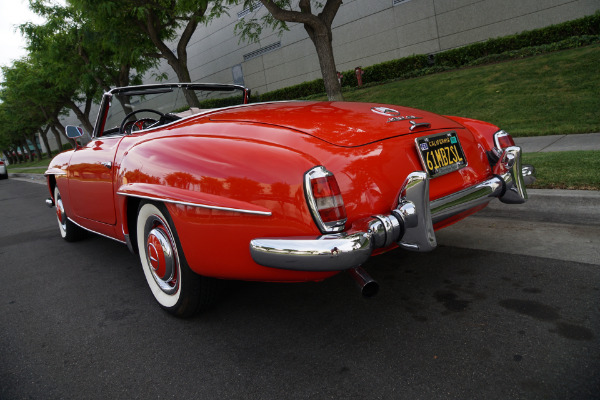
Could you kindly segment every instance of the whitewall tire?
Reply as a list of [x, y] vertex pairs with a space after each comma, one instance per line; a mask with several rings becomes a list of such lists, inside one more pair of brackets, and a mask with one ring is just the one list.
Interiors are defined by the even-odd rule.
[[172, 314], [183, 317], [188, 317], [196, 313], [198, 309], [211, 303], [216, 295], [216, 282], [212, 279], [206, 278], [196, 274], [189, 267], [186, 261], [173, 223], [167, 210], [164, 205], [147, 202], [140, 204], [136, 226], [136, 235], [141, 265], [147, 282], [154, 297], [161, 307]]
[[76, 241], [82, 239], [85, 235], [85, 231], [70, 220], [69, 220], [65, 211], [61, 195], [57, 185], [54, 190], [54, 199], [57, 218], [60, 233], [62, 238], [67, 241], [71, 242]]

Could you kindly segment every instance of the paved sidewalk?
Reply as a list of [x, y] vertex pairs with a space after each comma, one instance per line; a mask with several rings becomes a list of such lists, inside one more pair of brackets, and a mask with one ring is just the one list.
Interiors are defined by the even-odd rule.
[[589, 150], [600, 150], [600, 133], [591, 133], [587, 134], [555, 135], [549, 136], [529, 137], [515, 138], [515, 143], [522, 148], [524, 153], [541, 152], [555, 152], [566, 151]]

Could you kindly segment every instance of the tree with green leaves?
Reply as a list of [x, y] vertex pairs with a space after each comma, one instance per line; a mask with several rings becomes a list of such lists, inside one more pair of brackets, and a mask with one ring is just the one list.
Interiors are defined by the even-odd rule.
[[[220, 14], [217, 9], [206, 14], [210, 0], [71, 0], [71, 3], [83, 11], [98, 27], [102, 27], [102, 32], [120, 32], [124, 25], [128, 28], [137, 30], [138, 36], [141, 34], [154, 45], [152, 51], [145, 50], [141, 52], [146, 57], [153, 57], [157, 59], [165, 59], [176, 75], [180, 82], [192, 82], [188, 66], [188, 57], [187, 48], [193, 35], [199, 23]], [[190, 106], [199, 107], [199, 102], [193, 91], [186, 91], [186, 100]], [[139, 51], [139, 46], [130, 48], [135, 51]], [[175, 49], [171, 50], [174, 43]]]
[[[300, 0], [295, 8], [293, 0], [259, 0], [269, 12], [260, 18], [242, 18], [236, 25], [235, 30], [243, 40], [252, 41], [258, 41], [263, 28], [267, 27], [280, 32], [289, 30], [287, 23], [301, 23], [315, 46], [328, 98], [332, 101], [343, 101], [340, 82], [338, 81], [332, 43], [332, 23], [342, 3], [342, 0], [327, 0], [323, 3], [309, 0]], [[229, 4], [236, 4], [243, 3], [244, 8], [255, 9], [256, 0], [225, 0]]]
[[[0, 99], [6, 112], [3, 128], [17, 134], [17, 138], [25, 136], [35, 147], [37, 143], [35, 139], [36, 133], [41, 132], [46, 148], [50, 151], [46, 135], [48, 131], [46, 127], [54, 125], [59, 121], [58, 117], [65, 104], [65, 100], [68, 96], [63, 93], [50, 82], [44, 79], [46, 70], [45, 65], [35, 62], [31, 57], [14, 61], [12, 66], [2, 68], [4, 79], [0, 93]], [[62, 146], [62, 140], [59, 132], [55, 131], [55, 136], [60, 146]]]
[[91, 134], [93, 128], [90, 118], [91, 107], [94, 102], [98, 103], [103, 90], [107, 91], [113, 86], [126, 86], [140, 83], [142, 74], [157, 63], [155, 59], [141, 56], [131, 49], [152, 49], [150, 42], [135, 34], [126, 21], [110, 21], [116, 29], [105, 32], [79, 9], [69, 4], [65, 6], [53, 4], [43, 0], [30, 0], [30, 8], [47, 21], [42, 26], [29, 23], [20, 26], [28, 41], [28, 48], [38, 61], [45, 65], [43, 72], [47, 80], [53, 83], [59, 91], [70, 94], [65, 98], [65, 106], [73, 112], [87, 131]]

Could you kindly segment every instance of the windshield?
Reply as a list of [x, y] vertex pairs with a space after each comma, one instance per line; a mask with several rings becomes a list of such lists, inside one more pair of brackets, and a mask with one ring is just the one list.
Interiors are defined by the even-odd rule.
[[104, 116], [103, 123], [96, 127], [101, 132], [95, 136], [104, 136], [118, 134], [129, 134], [140, 130], [147, 129], [166, 124], [182, 118], [201, 113], [211, 109], [234, 105], [247, 103], [249, 91], [241, 86], [231, 85], [189, 84], [166, 84], [113, 89], [105, 99], [105, 103], [101, 112]]

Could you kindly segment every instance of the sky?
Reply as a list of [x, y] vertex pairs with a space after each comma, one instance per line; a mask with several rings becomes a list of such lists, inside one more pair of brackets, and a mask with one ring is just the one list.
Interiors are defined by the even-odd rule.
[[0, 65], [4, 66], [11, 65], [13, 60], [21, 58], [28, 53], [25, 49], [26, 43], [25, 39], [21, 36], [20, 32], [15, 30], [17, 26], [25, 22], [30, 21], [39, 24], [43, 21], [40, 17], [31, 12], [28, 7], [28, 0], [0, 0]]

